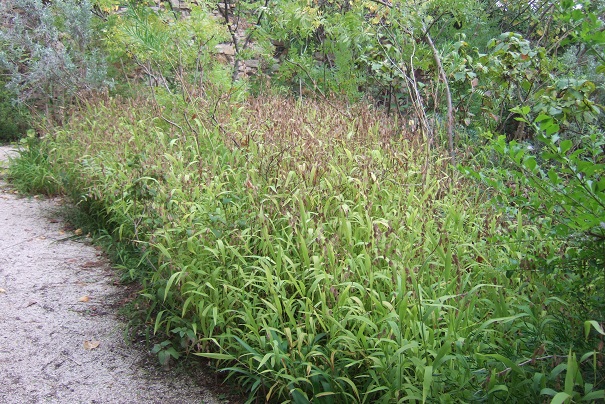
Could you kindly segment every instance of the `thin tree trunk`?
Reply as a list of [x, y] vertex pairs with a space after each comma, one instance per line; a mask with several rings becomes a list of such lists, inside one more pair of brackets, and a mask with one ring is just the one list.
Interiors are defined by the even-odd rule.
[[451, 94], [446, 74], [444, 70], [437, 50], [429, 33], [425, 32], [425, 39], [432, 51], [435, 63], [436, 63], [440, 78], [445, 86], [447, 109], [447, 131], [450, 156], [452, 164], [456, 164], [454, 145], [454, 113]]
[[240, 50], [239, 41], [237, 35], [237, 26], [233, 26], [229, 18], [230, 4], [228, 0], [224, 0], [223, 7], [223, 16], [225, 20], [225, 24], [227, 27], [232, 39], [233, 45], [235, 50], [234, 61], [234, 69], [232, 75], [232, 82], [236, 82], [239, 77], [239, 69], [240, 63], [239, 56]]
[[[454, 145], [454, 112], [450, 90], [445, 71], [443, 67], [437, 50], [428, 31], [425, 28], [425, 35], [424, 39], [431, 49], [433, 54], [434, 60], [437, 66], [440, 78], [443, 82], [445, 86], [447, 106], [447, 130], [450, 156], [452, 164], [455, 165], [456, 163]], [[371, 0], [374, 2], [392, 9], [394, 5], [388, 0]]]

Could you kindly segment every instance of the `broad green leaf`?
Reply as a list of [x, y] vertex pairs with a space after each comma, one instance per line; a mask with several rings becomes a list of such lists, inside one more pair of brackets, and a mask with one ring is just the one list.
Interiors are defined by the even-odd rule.
[[557, 393], [557, 391], [556, 391], [551, 388], [544, 388], [540, 391], [540, 395], [546, 395], [554, 397]]
[[488, 392], [488, 396], [498, 392], [508, 392], [509, 390], [507, 386], [502, 384], [500, 384], [491, 388]]
[[306, 395], [301, 389], [297, 388], [295, 388], [290, 391], [293, 401], [296, 404], [307, 404], [310, 402]]
[[605, 390], [600, 390], [592, 392], [591, 392], [587, 394], [582, 397], [581, 401], [592, 402], [600, 402], [604, 400], [605, 400]]
[[172, 274], [167, 283], [165, 288], [163, 300], [165, 302], [169, 293], [170, 289], [176, 278], [182, 275], [184, 273], [181, 271]]
[[572, 141], [568, 139], [563, 141], [562, 141], [559, 146], [560, 153], [564, 154], [568, 151], [570, 150], [573, 145]]
[[552, 121], [552, 119], [549, 115], [543, 114], [541, 114], [537, 116], [534, 121], [538, 123], [545, 121]]
[[597, 322], [593, 320], [589, 320], [584, 322], [585, 337], [587, 340], [590, 332], [591, 326], [601, 335], [605, 335], [605, 331], [601, 325]]
[[534, 171], [537, 165], [535, 157], [531, 156], [525, 159], [524, 162], [525, 167], [530, 171]]
[[550, 404], [562, 404], [571, 399], [572, 397], [568, 394], [564, 392], [558, 392], [553, 398]]
[[571, 397], [573, 394], [574, 388], [576, 384], [576, 378], [578, 375], [578, 365], [576, 359], [576, 355], [570, 350], [568, 356], [567, 367], [566, 371], [565, 384], [565, 392]]
[[425, 403], [429, 394], [430, 393], [433, 379], [433, 367], [431, 366], [426, 366], [424, 372], [423, 387], [422, 398], [422, 402]]
[[549, 136], [554, 135], [554, 134], [559, 132], [560, 128], [560, 127], [558, 124], [554, 123], [553, 124], [544, 129], [547, 136]]

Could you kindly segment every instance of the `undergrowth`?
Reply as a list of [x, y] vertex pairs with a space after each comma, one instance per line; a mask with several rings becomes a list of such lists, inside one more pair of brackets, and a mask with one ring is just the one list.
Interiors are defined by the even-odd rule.
[[156, 113], [156, 105], [144, 100], [103, 99], [76, 109], [63, 127], [50, 127], [42, 145], [32, 143], [11, 169], [11, 178], [24, 189], [65, 193], [102, 223], [110, 239], [130, 245], [127, 255], [138, 259], [125, 261], [129, 276], [141, 282], [150, 325], [162, 341], [155, 350], [164, 361], [189, 353], [214, 360], [218, 369], [247, 389], [252, 400], [305, 402], [496, 401], [540, 402], [552, 397], [603, 398], [603, 343], [597, 325], [570, 338], [568, 323], [583, 329], [581, 308], [560, 291], [567, 280], [546, 276], [538, 265], [518, 265], [522, 258], [556, 254], [560, 247], [535, 224], [494, 209], [487, 192], [451, 168], [444, 153], [397, 129], [397, 124], [373, 109], [310, 101], [299, 104], [289, 99], [267, 96], [243, 102], [219, 117], [193, 105], [169, 120]]

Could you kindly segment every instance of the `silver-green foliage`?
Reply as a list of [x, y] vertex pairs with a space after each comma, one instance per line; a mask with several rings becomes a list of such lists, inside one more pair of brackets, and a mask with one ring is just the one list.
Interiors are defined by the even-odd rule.
[[40, 0], [7, 0], [0, 3], [0, 68], [7, 77], [6, 87], [15, 93], [17, 101], [28, 104], [32, 107], [60, 107], [70, 102], [78, 92], [97, 89], [106, 85], [106, 69], [103, 57], [94, 45], [93, 18], [90, 1], [60, 0], [46, 3]]

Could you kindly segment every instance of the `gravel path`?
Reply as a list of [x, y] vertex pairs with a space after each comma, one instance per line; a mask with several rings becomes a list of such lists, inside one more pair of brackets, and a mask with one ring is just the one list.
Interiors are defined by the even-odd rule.
[[[147, 353], [126, 344], [123, 335], [125, 324], [118, 318], [116, 313], [124, 296], [124, 288], [115, 284], [117, 274], [110, 267], [100, 251], [87, 243], [70, 240], [62, 229], [64, 225], [53, 217], [52, 210], [58, 206], [56, 200], [42, 200], [20, 197], [12, 193], [4, 183], [0, 182], [0, 403], [220, 403], [200, 380], [209, 379], [203, 375], [184, 375], [175, 371], [165, 371], [155, 365], [156, 360]], [[6, 147], [0, 147], [0, 165], [4, 164], [10, 150]]]

